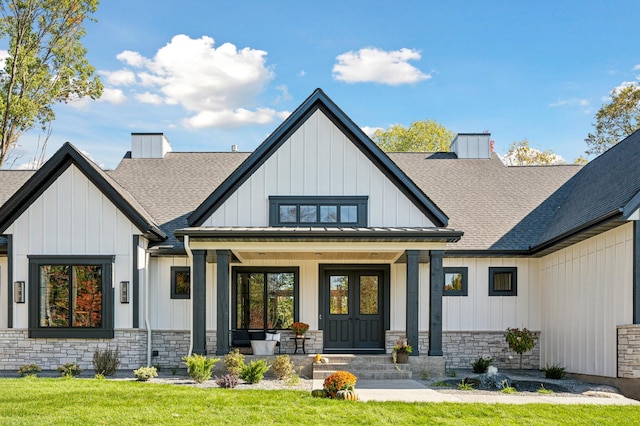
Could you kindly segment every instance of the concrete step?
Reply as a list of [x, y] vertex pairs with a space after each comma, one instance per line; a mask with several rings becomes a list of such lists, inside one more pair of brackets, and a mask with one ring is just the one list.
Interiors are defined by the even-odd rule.
[[331, 374], [337, 371], [348, 371], [355, 375], [358, 379], [369, 380], [389, 380], [412, 379], [412, 372], [408, 370], [361, 370], [350, 368], [343, 368], [345, 369], [319, 371], [314, 369], [313, 374], [313, 380], [323, 380]]
[[400, 364], [394, 365], [392, 359], [391, 355], [350, 355], [336, 354], [334, 355], [322, 355], [329, 360], [325, 363], [313, 364], [313, 379], [322, 380], [331, 374], [337, 371], [348, 371], [355, 375], [360, 379], [375, 380], [387, 380], [408, 379], [412, 378], [411, 368], [409, 364]]

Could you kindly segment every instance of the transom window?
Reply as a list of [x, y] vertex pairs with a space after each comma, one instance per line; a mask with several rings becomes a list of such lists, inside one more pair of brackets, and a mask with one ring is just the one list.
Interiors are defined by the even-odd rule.
[[444, 296], [468, 296], [468, 267], [443, 267], [444, 277]]
[[233, 271], [233, 319], [236, 329], [288, 329], [298, 316], [298, 268], [288, 268], [267, 267], [259, 268], [247, 268], [235, 267]]
[[287, 196], [270, 196], [270, 226], [320, 226], [332, 225], [367, 226], [367, 209], [368, 197], [364, 196], [301, 196], [297, 197]]
[[56, 257], [30, 256], [29, 290], [31, 295], [29, 309], [30, 337], [113, 337], [113, 320], [112, 257]]
[[489, 267], [489, 296], [517, 296], [517, 267]]

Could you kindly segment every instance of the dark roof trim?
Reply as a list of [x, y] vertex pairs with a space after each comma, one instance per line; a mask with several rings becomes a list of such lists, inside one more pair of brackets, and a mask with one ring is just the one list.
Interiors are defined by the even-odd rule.
[[459, 241], [463, 233], [459, 231], [449, 230], [439, 230], [431, 232], [419, 231], [394, 231], [390, 230], [381, 232], [356, 230], [328, 230], [308, 231], [284, 230], [280, 227], [276, 230], [227, 230], [200, 228], [177, 230], [174, 234], [179, 238], [189, 235], [191, 241], [201, 240], [210, 241], [241, 242], [373, 242], [455, 242]]
[[124, 190], [116, 187], [110, 183], [110, 178], [92, 162], [85, 157], [70, 143], [66, 142], [29, 180], [0, 207], [0, 232], [4, 231], [41, 195], [47, 190], [50, 186], [69, 166], [74, 165], [141, 231], [146, 238], [154, 241], [166, 239], [167, 235], [152, 221], [148, 215], [130, 204], [125, 198]]
[[531, 252], [528, 250], [446, 250], [444, 253], [444, 257], [450, 257], [448, 258], [459, 257], [467, 257], [471, 258], [488, 257], [527, 257], [531, 255]]
[[189, 226], [196, 227], [201, 226], [204, 222], [236, 190], [318, 109], [324, 112], [327, 116], [360, 150], [368, 158], [438, 227], [446, 227], [448, 223], [448, 218], [406, 175], [371, 139], [367, 137], [357, 125], [320, 89], [316, 89], [240, 166], [188, 217]]
[[623, 207], [622, 212], [624, 219], [627, 219], [640, 208], [640, 192], [639, 192]]

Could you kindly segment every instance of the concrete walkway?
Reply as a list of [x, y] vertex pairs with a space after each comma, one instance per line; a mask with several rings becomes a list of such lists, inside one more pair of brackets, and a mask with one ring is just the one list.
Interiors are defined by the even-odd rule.
[[[505, 394], [498, 392], [489, 393], [476, 391], [442, 392], [429, 388], [414, 380], [358, 380], [356, 389], [361, 401], [392, 401], [415, 402], [433, 402], [521, 404], [537, 403], [560, 404], [626, 405], [640, 405], [640, 401], [630, 399], [618, 394], [601, 392], [592, 392], [575, 396], [549, 395], [533, 395], [529, 393]], [[314, 380], [313, 389], [322, 388], [322, 380]]]

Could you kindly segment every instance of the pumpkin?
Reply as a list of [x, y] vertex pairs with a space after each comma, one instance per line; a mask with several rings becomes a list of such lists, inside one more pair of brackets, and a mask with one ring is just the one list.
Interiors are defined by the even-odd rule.
[[325, 398], [327, 398], [329, 395], [327, 391], [323, 389], [315, 389], [311, 391], [311, 393], [312, 397]]
[[336, 393], [336, 399], [341, 400], [348, 400], [355, 401], [359, 399], [357, 393], [353, 390], [341, 390]]
[[314, 358], [314, 363], [320, 363], [322, 360], [322, 355], [320, 354], [316, 354]]

